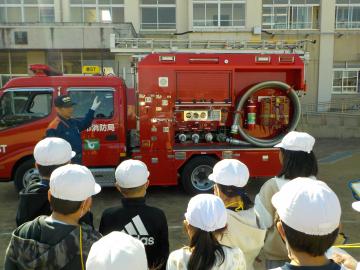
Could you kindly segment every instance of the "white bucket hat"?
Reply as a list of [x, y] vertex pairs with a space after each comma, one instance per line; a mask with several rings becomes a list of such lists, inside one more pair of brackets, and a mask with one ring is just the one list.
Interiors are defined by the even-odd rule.
[[309, 153], [311, 152], [315, 143], [315, 138], [307, 133], [303, 132], [292, 131], [287, 134], [284, 137], [280, 143], [274, 146], [275, 147], [284, 148], [282, 149], [293, 151], [301, 151]]
[[62, 166], [54, 170], [50, 178], [50, 191], [52, 196], [59, 199], [73, 201], [83, 201], [92, 196], [99, 193], [101, 189], [100, 185], [96, 183], [94, 178], [91, 172], [87, 167], [76, 164], [67, 164], [69, 165]]
[[208, 178], [216, 183], [227, 186], [231, 186], [242, 187], [246, 186], [249, 178], [249, 171], [246, 165], [238, 160], [234, 159], [223, 159], [215, 164], [212, 175], [211, 173]]
[[37, 143], [34, 149], [33, 153], [36, 163], [42, 166], [47, 166], [60, 165], [68, 163], [74, 157], [76, 153], [72, 150], [71, 146], [68, 142], [63, 139], [55, 137], [50, 137], [42, 140]]
[[218, 197], [214, 195], [210, 194], [199, 194], [190, 199], [189, 204], [188, 202], [187, 212], [185, 213], [185, 217], [189, 224], [204, 231], [211, 232], [221, 229], [225, 227], [227, 222], [227, 212], [224, 204], [222, 200]]
[[120, 269], [129, 270], [147, 270], [148, 268], [145, 250], [143, 243], [139, 240], [122, 232], [114, 231], [100, 239], [92, 245], [86, 263], [86, 270], [116, 270]]
[[360, 212], [360, 201], [356, 201], [358, 202], [353, 202], [352, 205], [353, 209], [359, 212]]
[[116, 183], [121, 187], [126, 188], [132, 188], [139, 187], [147, 183], [150, 174], [145, 163], [139, 160], [135, 160], [131, 159], [130, 160], [126, 160], [121, 163], [117, 168], [115, 172]]
[[315, 235], [320, 236], [329, 234], [339, 227], [341, 214], [341, 208], [339, 200], [336, 195], [324, 182], [303, 177], [299, 177], [285, 184], [280, 191], [275, 194], [272, 198], [272, 203], [276, 209], [281, 220], [290, 227], [298, 231], [308, 235]]

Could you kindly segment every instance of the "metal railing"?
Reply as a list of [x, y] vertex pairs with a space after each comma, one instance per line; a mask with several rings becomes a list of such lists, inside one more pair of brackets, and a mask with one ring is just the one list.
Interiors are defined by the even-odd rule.
[[336, 100], [329, 102], [324, 102], [308, 104], [303, 104], [302, 107], [302, 112], [303, 114], [310, 113], [325, 113], [323, 112], [330, 113], [351, 114], [360, 115], [360, 98], [354, 98], [352, 99], [344, 99]]
[[297, 53], [303, 55], [304, 53], [304, 47], [308, 40], [298, 40], [290, 41], [292, 40], [273, 41], [269, 40], [255, 41], [225, 40], [201, 40], [179, 39], [164, 39], [156, 38], [158, 39], [144, 38], [120, 38], [112, 35], [110, 39], [110, 47], [112, 52], [141, 52], [145, 53], [154, 52], [192, 52], [231, 51], [233, 52], [238, 51], [249, 52], [280, 53]]

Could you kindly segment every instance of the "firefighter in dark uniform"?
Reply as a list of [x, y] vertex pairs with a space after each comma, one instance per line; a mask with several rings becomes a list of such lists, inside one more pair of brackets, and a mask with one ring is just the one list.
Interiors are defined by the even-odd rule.
[[81, 136], [80, 132], [90, 127], [94, 117], [95, 110], [99, 107], [101, 103], [98, 99], [98, 97], [95, 97], [92, 106], [89, 110], [84, 119], [80, 120], [74, 119], [72, 118], [73, 114], [73, 105], [75, 105], [67, 94], [56, 98], [54, 103], [56, 108], [57, 113], [57, 117], [50, 123], [46, 132], [46, 137], [57, 137], [62, 138], [70, 143], [71, 147], [76, 154], [71, 162], [77, 164], [82, 164], [82, 143]]

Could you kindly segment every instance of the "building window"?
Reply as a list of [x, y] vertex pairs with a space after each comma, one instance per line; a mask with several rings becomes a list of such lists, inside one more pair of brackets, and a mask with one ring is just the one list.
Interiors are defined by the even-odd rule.
[[336, 0], [336, 27], [337, 29], [360, 28], [360, 0]]
[[28, 39], [27, 32], [25, 31], [15, 31], [14, 34], [14, 40], [16, 45], [27, 45], [28, 43]]
[[6, 82], [10, 80], [11, 78], [15, 78], [21, 76], [27, 76], [27, 53], [24, 51], [1, 51], [0, 49], [0, 88], [4, 86]]
[[262, 17], [263, 21], [262, 23], [263, 29], [319, 29], [319, 13], [320, 5], [319, 0], [263, 0], [263, 15]]
[[10, 56], [9, 52], [5, 51], [0, 51], [0, 74], [9, 74], [10, 72], [9, 56]]
[[102, 68], [112, 69], [116, 74], [115, 58], [113, 54], [107, 51], [97, 50], [87, 50], [83, 51], [79, 50], [48, 50], [47, 53], [47, 64], [52, 67], [56, 70], [64, 73], [65, 74], [82, 74], [82, 66], [98, 66]]
[[11, 70], [11, 74], [27, 74], [28, 72], [27, 53], [26, 51], [12, 51], [11, 53], [10, 51]]
[[140, 4], [141, 14], [141, 30], [176, 30], [176, 0], [141, 0]]
[[345, 69], [334, 69], [333, 74], [333, 86], [332, 93], [337, 94], [356, 94], [360, 92], [360, 79], [359, 81], [360, 73], [360, 68], [349, 68]]
[[39, 23], [37, 22], [46, 23], [50, 23], [55, 21], [54, 8], [54, 0], [2, 0], [0, 11], [0, 22], [11, 23], [18, 23], [22, 22], [31, 23]]
[[229, 0], [225, 1], [217, 0], [193, 0], [193, 27], [197, 27], [201, 28], [206, 27], [245, 27], [245, 0]]
[[[70, 0], [70, 12], [71, 22], [83, 22], [87, 23], [98, 22], [124, 23], [124, 0]], [[110, 13], [111, 21], [104, 17], [104, 16]]]

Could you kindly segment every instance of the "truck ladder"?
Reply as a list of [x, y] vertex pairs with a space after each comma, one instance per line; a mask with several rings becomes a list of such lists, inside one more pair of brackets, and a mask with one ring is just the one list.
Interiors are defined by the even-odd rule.
[[295, 53], [304, 56], [307, 42], [314, 42], [311, 40], [278, 40], [274, 41], [270, 40], [254, 41], [226, 40], [200, 40], [178, 39], [163, 39], [141, 38], [118, 38], [113, 33], [110, 37], [110, 48], [112, 53], [133, 54], [146, 54], [155, 52], [160, 53], [178, 52], [199, 53], [257, 53], [274, 54]]

